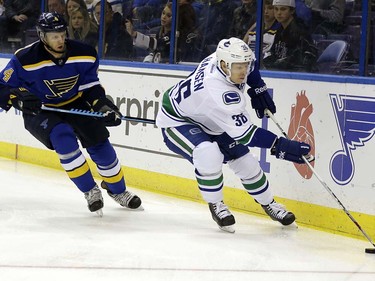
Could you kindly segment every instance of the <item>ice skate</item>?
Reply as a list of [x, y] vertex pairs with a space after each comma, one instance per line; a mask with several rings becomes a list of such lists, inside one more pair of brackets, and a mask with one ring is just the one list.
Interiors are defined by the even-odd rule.
[[98, 186], [95, 186], [94, 188], [89, 191], [84, 193], [86, 199], [88, 203], [88, 207], [91, 212], [96, 212], [101, 218], [103, 215], [103, 213], [102, 209], [104, 205], [102, 196], [101, 191]]
[[284, 206], [278, 203], [274, 200], [268, 205], [261, 205], [262, 207], [265, 211], [271, 218], [271, 219], [279, 222], [283, 225], [288, 225], [292, 224], [295, 220], [295, 215], [291, 212], [287, 211]]
[[130, 209], [134, 209], [143, 210], [143, 208], [141, 205], [142, 202], [140, 198], [136, 195], [126, 190], [122, 193], [118, 194], [114, 194], [110, 192], [107, 185], [103, 180], [101, 183], [101, 187], [106, 190], [108, 194], [114, 201], [118, 203], [122, 206]]
[[221, 230], [231, 233], [235, 233], [235, 229], [231, 226], [235, 224], [235, 219], [227, 207], [223, 202], [224, 201], [220, 201], [216, 203], [209, 203], [209, 208], [211, 212], [213, 220], [216, 222]]

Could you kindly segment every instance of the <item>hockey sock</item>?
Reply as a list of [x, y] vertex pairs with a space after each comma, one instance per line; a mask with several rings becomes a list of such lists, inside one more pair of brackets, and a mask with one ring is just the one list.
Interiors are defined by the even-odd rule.
[[124, 177], [121, 167], [121, 165], [111, 144], [106, 139], [106, 141], [97, 145], [87, 148], [88, 153], [97, 166], [99, 173], [107, 185], [110, 192], [114, 194], [119, 194], [125, 192], [126, 188]]
[[222, 190], [223, 186], [223, 176], [222, 172], [216, 173], [218, 174], [208, 175], [201, 175], [196, 169], [195, 171], [196, 177], [200, 191], [205, 201], [211, 203], [216, 203], [223, 200]]
[[86, 192], [92, 189], [96, 184], [91, 173], [89, 166], [84, 156], [80, 150], [77, 141], [76, 137], [71, 127], [67, 124], [61, 123], [56, 126], [51, 132], [50, 137], [51, 142], [54, 148], [58, 155], [61, 164], [67, 173], [69, 177], [74, 183], [82, 192]]
[[260, 172], [255, 176], [251, 178], [247, 179], [241, 179], [241, 181], [248, 193], [250, 195], [259, 203], [263, 205], [268, 205], [273, 200], [273, 196], [269, 188], [269, 184], [267, 179], [263, 171], [261, 169]]

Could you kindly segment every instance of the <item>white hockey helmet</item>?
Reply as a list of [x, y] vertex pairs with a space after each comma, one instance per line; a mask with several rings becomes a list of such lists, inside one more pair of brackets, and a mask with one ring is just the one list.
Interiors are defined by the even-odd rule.
[[240, 39], [232, 37], [233, 38], [225, 39], [221, 40], [217, 46], [216, 52], [217, 62], [218, 67], [220, 67], [220, 61], [224, 61], [229, 72], [229, 75], [226, 75], [227, 80], [231, 82], [230, 78], [231, 74], [231, 68], [233, 63], [249, 63], [249, 67], [248, 74], [254, 69], [255, 60], [255, 56], [253, 52], [245, 42]]

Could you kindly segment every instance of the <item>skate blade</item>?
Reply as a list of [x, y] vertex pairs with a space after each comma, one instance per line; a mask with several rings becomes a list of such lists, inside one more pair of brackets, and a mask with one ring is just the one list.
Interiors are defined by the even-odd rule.
[[288, 225], [282, 225], [282, 228], [289, 229], [298, 229], [298, 226], [296, 222], [294, 220], [294, 222]]
[[219, 226], [219, 228], [225, 232], [231, 233], [235, 233], [235, 229], [231, 226]]
[[123, 207], [127, 210], [136, 212], [140, 211], [144, 211], [144, 207], [142, 205], [140, 206], [139, 207], [135, 209], [124, 206]]
[[96, 211], [96, 213], [99, 217], [103, 217], [103, 213], [102, 209], [100, 209]]

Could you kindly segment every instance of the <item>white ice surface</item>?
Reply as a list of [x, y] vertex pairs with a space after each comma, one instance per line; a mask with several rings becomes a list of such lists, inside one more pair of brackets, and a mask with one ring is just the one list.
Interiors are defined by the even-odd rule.
[[145, 211], [132, 211], [121, 208], [104, 193], [104, 217], [88, 212], [83, 194], [70, 182], [64, 172], [0, 158], [0, 281], [52, 280], [93, 281], [99, 280], [144, 281], [162, 280], [191, 281], [195, 280], [256, 281], [266, 280], [307, 281], [375, 281], [375, 255], [364, 254], [364, 249], [372, 245], [368, 242], [326, 233], [302, 227], [283, 227], [269, 218], [233, 212], [236, 218], [236, 234], [221, 232], [212, 219], [206, 205], [148, 192], [128, 187], [142, 198]]

